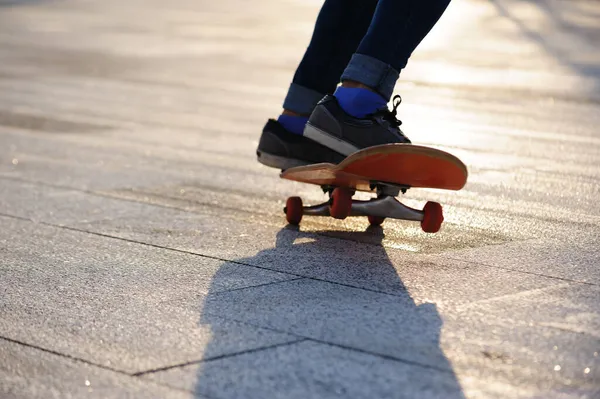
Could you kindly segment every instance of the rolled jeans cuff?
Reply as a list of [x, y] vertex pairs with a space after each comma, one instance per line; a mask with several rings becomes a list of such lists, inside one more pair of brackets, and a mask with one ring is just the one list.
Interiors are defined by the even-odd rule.
[[283, 108], [302, 115], [310, 115], [317, 104], [324, 96], [323, 94], [292, 82], [289, 89], [283, 104]]
[[355, 81], [363, 84], [371, 88], [379, 93], [388, 101], [390, 100], [396, 83], [399, 77], [399, 72], [389, 65], [384, 62], [369, 56], [355, 53], [352, 57], [341, 77], [341, 81], [348, 80]]

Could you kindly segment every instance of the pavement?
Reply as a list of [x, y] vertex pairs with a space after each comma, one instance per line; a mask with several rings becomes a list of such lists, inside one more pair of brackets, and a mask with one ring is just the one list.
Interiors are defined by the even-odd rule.
[[383, 229], [369, 229], [364, 219], [305, 218], [299, 230], [286, 225], [282, 210], [287, 195], [302, 195], [307, 203], [324, 200], [319, 188], [278, 179], [278, 173], [257, 163], [254, 152], [264, 120], [277, 114], [295, 68], [307, 44], [320, 1], [293, 0], [51, 1], [0, 0], [0, 398], [522, 398], [600, 398], [600, 209], [600, 2], [569, 0], [457, 0], [414, 55], [395, 90], [404, 98], [398, 114], [413, 142], [447, 150], [463, 159], [471, 172], [467, 186], [459, 192], [411, 189], [404, 202], [419, 208], [429, 199], [443, 203], [446, 221], [440, 234], [424, 234], [414, 222], [386, 221]]

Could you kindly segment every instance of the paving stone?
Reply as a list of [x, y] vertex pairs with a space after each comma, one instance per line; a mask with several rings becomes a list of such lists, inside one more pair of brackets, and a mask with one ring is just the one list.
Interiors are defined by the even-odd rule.
[[[176, 139], [182, 143], [174, 147], [164, 146], [158, 151], [155, 143], [146, 143], [143, 137], [139, 140], [135, 137], [123, 137], [123, 132], [112, 133], [112, 137], [102, 135], [98, 137], [81, 135], [51, 137], [19, 131], [9, 130], [2, 134], [2, 154], [7, 161], [0, 163], [0, 174], [8, 177], [80, 190], [105, 190], [141, 187], [157, 187], [190, 181], [195, 181], [207, 183], [217, 181], [221, 182], [238, 181], [246, 188], [259, 184], [265, 186], [273, 177], [267, 170], [260, 167], [247, 149], [256, 145], [249, 139], [238, 144], [246, 149], [241, 160], [239, 154], [224, 154], [217, 150], [223, 147], [223, 138], [207, 148], [207, 143], [203, 141], [204, 150], [200, 152], [192, 150], [187, 144], [189, 132], [180, 133]], [[237, 167], [223, 167], [234, 162]], [[249, 178], [248, 173], [252, 173], [253, 179]]]
[[452, 373], [435, 371], [344, 349], [313, 342], [303, 342], [294, 345], [269, 349], [208, 362], [183, 368], [151, 374], [148, 378], [179, 388], [190, 389], [210, 397], [229, 398], [257, 398], [261, 397], [282, 398], [304, 398], [308, 397], [323, 398], [385, 398], [396, 397], [445, 398], [454, 399], [463, 398], [460, 385]]
[[592, 336], [600, 341], [600, 310], [597, 306], [600, 302], [600, 287], [586, 284], [562, 284], [557, 286], [542, 288], [523, 293], [504, 296], [465, 305], [460, 309], [479, 313], [482, 317], [487, 313], [502, 314], [504, 318], [512, 320], [513, 322], [530, 323]]
[[126, 201], [110, 201], [100, 196], [91, 195], [80, 191], [0, 178], [0, 195], [3, 199], [0, 203], [0, 213], [52, 224], [65, 225], [117, 218], [139, 213], [144, 205]]
[[598, 250], [598, 227], [590, 226], [586, 229], [579, 229], [572, 232], [569, 237], [553, 237], [542, 239], [511, 243], [502, 245], [469, 249], [446, 254], [446, 257], [502, 267], [509, 269], [559, 277], [576, 281], [600, 284], [600, 275], [597, 271], [597, 266], [600, 262], [600, 250]]
[[[0, 235], [0, 248], [3, 263], [10, 266], [0, 269], [0, 289], [3, 293], [2, 302], [3, 316], [0, 320], [0, 335], [129, 372], [136, 372], [270, 345], [277, 343], [293, 341], [294, 337], [225, 320], [219, 316], [206, 320], [197, 312], [174, 308], [164, 302], [182, 297], [202, 303], [207, 293], [239, 289], [245, 287], [282, 281], [293, 277], [283, 274], [125, 242], [3, 217]], [[216, 337], [221, 337], [218, 345], [206, 346]]]
[[36, 349], [9, 342], [0, 338], [0, 395], [4, 399], [31, 398], [105, 398], [109, 397], [130, 398], [169, 398], [178, 399], [195, 397], [200, 398], [199, 396], [163, 386], [155, 383], [94, 366]]
[[[267, 225], [223, 218], [216, 215], [195, 218], [183, 213], [159, 209], [140, 216], [77, 225], [82, 228], [120, 237], [199, 253], [288, 273], [330, 281], [395, 294], [404, 294], [407, 290], [416, 301], [436, 301], [442, 306], [449, 306], [556, 284], [561, 281], [538, 276], [448, 259], [441, 256], [425, 256], [406, 250], [391, 247], [394, 243], [381, 243], [384, 237], [381, 230], [348, 232], [326, 230], [305, 232], [290, 228], [278, 228]], [[235, 237], [235, 245], [230, 244]]]
[[527, 274], [513, 273], [500, 269], [438, 257], [424, 257], [410, 252], [410, 243], [399, 245], [398, 241], [386, 241], [382, 230], [354, 231], [326, 230], [303, 232], [287, 228], [282, 229], [242, 219], [221, 217], [217, 212], [194, 213], [47, 187], [38, 192], [33, 184], [9, 181], [4, 212], [54, 223], [65, 224], [89, 231], [220, 258], [303, 276], [307, 276], [390, 293], [409, 291], [416, 301], [426, 300], [451, 305], [519, 292], [530, 288], [558, 284], [555, 280]]
[[235, 397], [252, 398], [256, 397], [293, 398], [315, 397], [324, 398], [342, 397], [349, 398], [387, 398], [391, 397], [406, 398], [499, 398], [503, 397], [520, 398], [542, 397], [547, 398], [593, 398], [598, 391], [590, 387], [583, 389], [565, 387], [549, 384], [534, 386], [517, 385], [513, 379], [492, 375], [470, 375], [462, 372], [459, 378], [452, 372], [446, 372], [373, 356], [369, 354], [319, 343], [307, 341], [283, 347], [278, 347], [188, 366], [148, 375], [150, 379], [175, 387], [191, 390], [212, 397], [231, 398]]
[[[218, 293], [207, 298], [200, 312], [204, 314], [226, 315], [231, 318], [321, 341], [328, 342], [444, 370], [455, 370], [473, 374], [475, 370], [482, 370], [481, 376], [498, 375], [508, 380], [519, 381], [519, 386], [545, 386], [580, 387], [588, 389], [600, 380], [599, 358], [594, 355], [598, 347], [598, 340], [594, 335], [554, 328], [550, 325], [532, 325], [526, 321], [514, 322], [502, 310], [496, 313], [492, 307], [486, 312], [442, 312], [432, 303], [417, 304], [408, 296], [393, 296], [312, 280], [298, 280], [271, 286], [256, 287], [232, 292]], [[196, 307], [178, 300], [176, 305], [184, 307]], [[555, 373], [554, 368], [557, 364], [562, 367], [562, 373]], [[585, 367], [590, 367], [591, 371], [584, 375]]]

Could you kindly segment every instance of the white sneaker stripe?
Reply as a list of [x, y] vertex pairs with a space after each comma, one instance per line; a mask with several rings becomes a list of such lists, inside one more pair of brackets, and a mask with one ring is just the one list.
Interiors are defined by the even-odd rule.
[[304, 130], [303, 135], [308, 138], [321, 144], [345, 156], [347, 156], [361, 149], [328, 133], [316, 127], [309, 123], [307, 123]]

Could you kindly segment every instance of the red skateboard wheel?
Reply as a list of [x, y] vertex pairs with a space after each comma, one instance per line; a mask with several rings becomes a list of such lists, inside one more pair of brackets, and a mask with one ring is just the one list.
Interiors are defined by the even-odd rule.
[[301, 197], [289, 197], [286, 202], [286, 207], [285, 205], [284, 211], [286, 215], [286, 219], [289, 224], [295, 225], [299, 225], [303, 215], [303, 205]]
[[352, 192], [345, 188], [338, 188], [340, 187], [334, 189], [331, 197], [330, 210], [330, 214], [333, 218], [340, 219], [344, 219], [349, 216], [352, 206]]
[[439, 231], [442, 223], [444, 221], [442, 208], [440, 204], [436, 202], [427, 202], [423, 208], [424, 216], [421, 222], [421, 226], [423, 231], [429, 233], [435, 233]]

